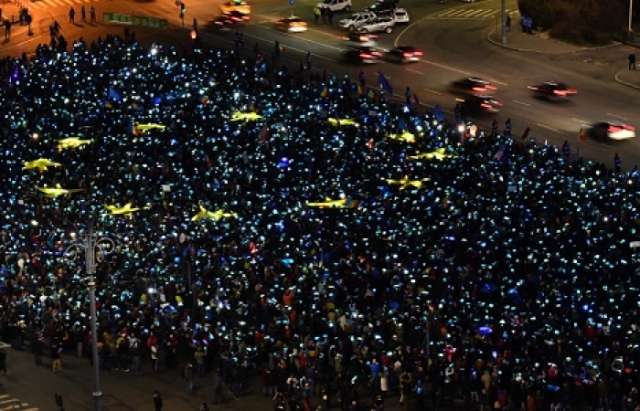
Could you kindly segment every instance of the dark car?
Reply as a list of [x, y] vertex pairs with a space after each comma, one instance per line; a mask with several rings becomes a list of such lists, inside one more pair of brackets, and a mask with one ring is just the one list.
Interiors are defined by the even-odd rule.
[[349, 62], [359, 64], [370, 64], [377, 63], [380, 59], [382, 57], [383, 53], [371, 47], [362, 46], [360, 47], [353, 47], [349, 49], [344, 53], [345, 59]]
[[577, 89], [569, 87], [566, 84], [557, 82], [546, 82], [541, 84], [527, 87], [532, 91], [536, 97], [556, 100], [561, 99], [565, 99], [569, 97], [577, 94]]
[[492, 95], [497, 91], [497, 87], [492, 83], [488, 81], [475, 77], [469, 77], [464, 79], [459, 80], [452, 83], [450, 88], [454, 93], [462, 95], [475, 95], [480, 96], [485, 95]]
[[386, 57], [388, 61], [400, 63], [405, 63], [418, 62], [424, 53], [414, 47], [404, 46], [399, 46], [387, 52]]
[[635, 127], [624, 123], [616, 122], [604, 121], [592, 125], [588, 132], [591, 137], [598, 140], [610, 142], [611, 141], [621, 141], [635, 138], [636, 136]]
[[367, 11], [372, 11], [376, 13], [378, 13], [386, 11], [392, 11], [397, 7], [398, 1], [396, 0], [378, 0], [373, 4], [365, 9]]
[[484, 114], [494, 114], [499, 112], [503, 105], [501, 101], [491, 96], [467, 96], [462, 102], [462, 113], [464, 117], [476, 116]]

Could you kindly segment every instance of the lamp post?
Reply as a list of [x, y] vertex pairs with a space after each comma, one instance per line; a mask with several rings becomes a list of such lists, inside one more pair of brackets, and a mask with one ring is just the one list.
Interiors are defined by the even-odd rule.
[[81, 240], [73, 242], [65, 251], [65, 255], [73, 259], [77, 258], [84, 251], [86, 278], [86, 282], [89, 293], [90, 303], [91, 326], [92, 340], [92, 351], [94, 370], [94, 377], [95, 389], [92, 394], [95, 411], [101, 411], [102, 407], [101, 401], [102, 393], [100, 386], [100, 378], [99, 359], [97, 343], [98, 338], [97, 331], [97, 323], [96, 300], [95, 292], [96, 290], [96, 253], [99, 262], [103, 256], [111, 253], [115, 248], [115, 242], [111, 239], [107, 237], [99, 237], [90, 226], [87, 232]]
[[507, 16], [506, 15], [506, 0], [501, 0], [501, 41], [502, 45], [506, 45], [507, 43], [506, 21]]
[[631, 35], [633, 31], [632, 25], [633, 9], [633, 0], [629, 0], [629, 7], [628, 26], [628, 31], [629, 35]]

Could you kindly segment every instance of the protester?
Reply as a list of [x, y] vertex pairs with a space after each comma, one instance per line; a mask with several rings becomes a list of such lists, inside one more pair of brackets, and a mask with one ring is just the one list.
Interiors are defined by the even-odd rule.
[[[105, 368], [136, 371], [195, 364], [198, 376], [213, 371], [216, 398], [234, 398], [246, 391], [249, 377], [266, 375], [265, 394], [273, 394], [275, 408], [325, 406], [340, 401], [344, 407], [389, 406], [401, 400], [407, 408], [462, 402], [465, 409], [576, 404], [579, 400], [629, 411], [638, 405], [638, 282], [638, 257], [630, 243], [638, 240], [638, 170], [617, 171], [580, 159], [574, 162], [557, 147], [512, 138], [510, 129], [487, 136], [481, 131], [461, 142], [459, 132], [432, 113], [419, 113], [405, 104], [395, 105], [375, 90], [357, 91], [365, 82], [307, 71], [295, 75], [285, 67], [265, 69], [231, 50], [206, 50], [183, 58], [171, 47], [144, 48], [129, 37], [126, 42], [113, 36], [88, 45], [78, 40], [66, 53], [41, 45], [32, 59], [10, 59], [0, 65], [1, 140], [0, 245], [0, 327], [2, 341], [41, 336], [56, 362], [62, 352], [75, 353], [77, 341], [92, 342], [83, 258], [74, 259], [64, 250], [86, 233], [91, 220], [95, 231], [118, 242], [112, 253], [100, 253], [97, 269], [98, 343]], [[41, 171], [23, 169], [26, 162], [45, 157], [61, 164]], [[36, 188], [57, 186], [82, 190], [51, 199]], [[75, 137], [91, 141], [77, 149], [58, 149], [59, 139]], [[111, 215], [105, 205], [127, 205], [140, 209], [128, 216]], [[306, 204], [333, 199], [346, 208], [316, 208]], [[209, 219], [195, 218], [201, 207], [212, 211]], [[404, 186], [390, 182], [406, 177], [417, 182]], [[405, 132], [413, 135], [414, 143], [396, 139]], [[141, 132], [140, 124], [161, 125]]]

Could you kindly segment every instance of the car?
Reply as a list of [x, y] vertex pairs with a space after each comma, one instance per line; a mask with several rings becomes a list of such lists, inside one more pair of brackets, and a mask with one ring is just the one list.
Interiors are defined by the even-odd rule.
[[221, 5], [220, 8], [223, 14], [229, 14], [233, 12], [237, 12], [242, 14], [247, 15], [251, 14], [251, 7], [246, 1], [242, 0], [232, 0], [228, 2]]
[[546, 82], [541, 84], [532, 86], [528, 86], [528, 89], [532, 91], [536, 97], [550, 99], [565, 99], [569, 97], [577, 94], [577, 89], [569, 87], [566, 84], [557, 82]]
[[307, 24], [304, 20], [300, 18], [295, 16], [290, 17], [278, 20], [275, 24], [276, 28], [281, 31], [293, 33], [300, 32], [304, 32], [308, 30]]
[[350, 12], [352, 8], [352, 4], [351, 0], [325, 0], [322, 2], [317, 4], [318, 8], [322, 9], [322, 8], [330, 10], [333, 12], [338, 12], [343, 11]]
[[453, 82], [450, 88], [455, 93], [461, 95], [493, 95], [497, 91], [497, 87], [492, 83], [488, 81], [475, 77], [469, 77]]
[[400, 46], [390, 50], [386, 54], [386, 59], [393, 62], [404, 63], [418, 62], [423, 55], [423, 52], [419, 50], [414, 47], [404, 46]]
[[342, 37], [346, 42], [348, 47], [354, 47], [363, 46], [376, 47], [377, 43], [376, 40], [378, 37], [377, 35], [362, 33], [351, 32], [348, 36]]
[[375, 13], [371, 12], [361, 12], [357, 13], [354, 13], [351, 17], [340, 20], [338, 24], [342, 28], [352, 31], [363, 24], [369, 22], [373, 20], [377, 17]]
[[385, 11], [390, 11], [395, 10], [398, 3], [398, 1], [396, 0], [380, 0], [378, 1], [377, 1], [373, 4], [365, 9], [367, 11], [372, 11], [377, 13]]
[[588, 132], [593, 138], [604, 141], [619, 141], [636, 138], [635, 127], [619, 122], [607, 121], [592, 124]]
[[360, 46], [358, 47], [352, 47], [348, 49], [344, 53], [345, 59], [349, 62], [359, 64], [370, 64], [377, 63], [380, 59], [382, 57], [383, 53], [376, 49], [371, 47], [365, 46]]
[[465, 98], [462, 102], [462, 113], [464, 117], [486, 114], [495, 114], [499, 112], [503, 105], [501, 101], [492, 96], [483, 95], [479, 96], [473, 95]]
[[408, 13], [405, 9], [401, 8], [397, 8], [395, 9], [387, 10], [376, 12], [378, 17], [389, 17], [393, 18], [396, 24], [407, 24], [411, 21]]
[[235, 11], [229, 14], [224, 14], [217, 17], [213, 20], [214, 29], [215, 28], [221, 31], [228, 31], [236, 27], [241, 23], [248, 21], [251, 18], [247, 15], [244, 15]]
[[388, 17], [377, 17], [372, 21], [364, 24], [357, 28], [356, 31], [362, 33], [366, 33], [381, 32], [392, 33], [395, 22], [392, 18]]

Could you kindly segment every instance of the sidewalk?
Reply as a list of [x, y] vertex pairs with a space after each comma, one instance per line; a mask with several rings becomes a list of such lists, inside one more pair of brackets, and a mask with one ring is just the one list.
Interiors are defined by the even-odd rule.
[[638, 65], [638, 69], [629, 71], [627, 67], [622, 69], [615, 74], [615, 78], [616, 82], [620, 83], [620, 84], [640, 90], [640, 65]]
[[501, 33], [494, 29], [488, 34], [488, 41], [497, 46], [520, 52], [530, 52], [551, 55], [558, 55], [572, 53], [589, 50], [595, 50], [612, 46], [617, 44], [595, 47], [586, 47], [574, 45], [557, 39], [551, 38], [547, 32], [534, 32], [534, 34], [529, 34], [523, 33], [520, 29], [519, 24], [514, 24], [511, 29], [507, 34], [507, 45], [501, 44]]

